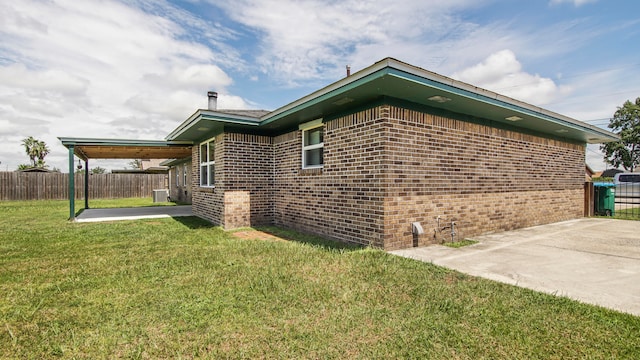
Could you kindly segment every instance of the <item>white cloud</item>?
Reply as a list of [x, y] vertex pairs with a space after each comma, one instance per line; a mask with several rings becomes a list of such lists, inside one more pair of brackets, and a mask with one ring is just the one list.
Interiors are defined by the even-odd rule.
[[6, 87], [19, 87], [28, 90], [39, 90], [59, 93], [68, 96], [85, 95], [89, 82], [85, 79], [80, 78], [61, 70], [53, 69], [41, 71], [35, 70], [28, 70], [24, 64], [12, 64], [8, 66], [0, 67], [0, 82]]
[[[491, 55], [479, 63], [453, 74], [454, 78], [509, 96], [537, 105], [542, 105], [551, 110], [608, 130], [606, 119], [611, 117], [618, 106], [622, 105], [626, 99], [631, 99], [638, 95], [635, 85], [639, 79], [637, 74], [628, 72], [628, 68], [623, 68], [580, 75], [575, 75], [563, 78], [564, 85], [558, 85], [552, 79], [529, 73], [525, 71], [513, 52], [509, 50], [502, 50]], [[585, 161], [595, 170], [603, 170], [608, 167], [603, 161], [603, 156], [599, 149], [599, 144], [588, 144]], [[619, 84], [625, 84], [622, 88]]]
[[537, 74], [531, 74], [523, 71], [521, 63], [517, 59], [514, 53], [510, 50], [503, 50], [492, 54], [482, 62], [453, 74], [453, 78], [515, 98], [536, 105], [543, 105], [555, 100], [560, 96], [564, 96], [570, 92], [570, 88], [565, 86], [557, 86], [552, 79], [543, 77]]
[[594, 3], [598, 0], [550, 0], [550, 5], [557, 5], [565, 3], [569, 3], [572, 4], [577, 7], [590, 3]]
[[[574, 76], [588, 57], [587, 45], [592, 39], [621, 33], [633, 35], [638, 23], [632, 20], [620, 21], [615, 26], [594, 26], [589, 17], [575, 18], [568, 5], [556, 8], [557, 20], [516, 13], [487, 16], [484, 6], [494, 0], [459, 0], [428, 2], [417, 0], [243, 0], [224, 2], [213, 0], [193, 0], [188, 7], [199, 10], [197, 16], [164, 0], [131, 0], [124, 2], [113, 0], [0, 1], [0, 142], [0, 161], [13, 167], [27, 159], [19, 145], [21, 138], [32, 135], [46, 141], [54, 151], [46, 159], [60, 162], [51, 165], [66, 168], [66, 152], [55, 136], [162, 138], [196, 109], [206, 107], [206, 90], [219, 91], [219, 108], [252, 108], [255, 104], [244, 97], [264, 93], [270, 106], [277, 106], [344, 76], [347, 63], [354, 72], [388, 56], [480, 86], [581, 119], [603, 118], [637, 91], [638, 75]], [[551, 6], [566, 2], [577, 6], [587, 4], [585, 0], [563, 1], [551, 0]], [[549, 75], [566, 72], [561, 84]], [[576, 62], [571, 56], [582, 56]]]
[[354, 0], [334, 1], [308, 0], [301, 1], [287, 0], [241, 0], [217, 5], [223, 7], [234, 20], [256, 30], [262, 42], [257, 61], [264, 73], [281, 81], [293, 85], [343, 76], [345, 65], [352, 64], [354, 71], [386, 56], [394, 56], [407, 62], [420, 57], [419, 65], [432, 62], [442, 63], [442, 58], [448, 56], [443, 51], [433, 52], [434, 47], [427, 45], [436, 42], [440, 44], [452, 41], [461, 41], [472, 34], [477, 25], [463, 21], [454, 15], [454, 10], [482, 6], [482, 1], [462, 0], [426, 3], [416, 0], [399, 1], [395, 0], [369, 1]]
[[14, 2], [1, 2], [0, 10], [0, 140], [4, 144], [0, 150], [0, 161], [11, 170], [28, 160], [20, 146], [20, 139], [31, 135], [46, 142], [52, 150], [46, 160], [51, 166], [66, 169], [66, 149], [58, 142], [57, 136], [91, 137], [144, 138], [162, 139], [196, 109], [206, 106], [206, 91], [212, 89], [229, 96], [229, 100], [221, 96], [220, 102], [243, 108], [249, 107], [249, 103], [227, 91], [234, 81], [220, 66], [242, 69], [244, 62], [223, 42], [236, 35], [217, 24], [209, 23], [162, 1], [149, 2], [142, 0], [133, 6], [116, 1], [74, 0], [41, 1], [23, 0]]

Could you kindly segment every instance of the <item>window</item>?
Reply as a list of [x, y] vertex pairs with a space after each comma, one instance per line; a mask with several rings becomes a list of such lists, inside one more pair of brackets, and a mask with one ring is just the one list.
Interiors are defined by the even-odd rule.
[[213, 140], [208, 141], [200, 144], [200, 186], [205, 187], [213, 187], [215, 179], [215, 144]]
[[180, 186], [179, 181], [180, 183], [180, 175], [179, 168], [177, 165], [175, 168], [175, 176], [176, 174], [175, 181], [175, 186], [178, 187]]
[[322, 120], [320, 119], [299, 126], [302, 130], [302, 169], [313, 168], [319, 168], [323, 167], [324, 161], [324, 130]]
[[187, 163], [183, 164], [183, 186], [186, 187], [187, 185]]

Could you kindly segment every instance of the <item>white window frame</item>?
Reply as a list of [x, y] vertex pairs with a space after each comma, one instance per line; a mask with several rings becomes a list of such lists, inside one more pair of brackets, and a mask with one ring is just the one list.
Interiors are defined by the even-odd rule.
[[[200, 187], [207, 187], [211, 188], [215, 187], [215, 159], [209, 159], [210, 149], [211, 146], [215, 146], [215, 142], [213, 138], [199, 144], [199, 155], [200, 162], [199, 166], [200, 178]], [[212, 180], [210, 175], [211, 173], [211, 165], [214, 169], [214, 177]], [[203, 145], [207, 146], [206, 147], [206, 152], [204, 158], [202, 153]], [[203, 182], [203, 168], [206, 173], [206, 182]], [[215, 156], [215, 147], [214, 149], [214, 158]]]
[[184, 164], [183, 165], [183, 187], [187, 187], [187, 163], [186, 163]]
[[308, 145], [305, 146], [305, 134], [307, 131], [314, 130], [320, 127], [324, 127], [324, 124], [321, 119], [317, 119], [312, 121], [299, 125], [299, 130], [302, 130], [301, 135], [302, 136], [301, 141], [302, 148], [301, 155], [301, 161], [302, 169], [315, 169], [324, 167], [324, 155], [323, 158], [323, 163], [319, 165], [306, 165], [306, 155], [307, 151], [317, 149], [323, 149], [324, 154], [324, 128], [322, 129], [323, 133], [323, 142], [318, 144]]
[[179, 168], [177, 165], [175, 168], [176, 176], [175, 181], [176, 179], [175, 186], [177, 189], [180, 185], [179, 182], [180, 178], [179, 173]]

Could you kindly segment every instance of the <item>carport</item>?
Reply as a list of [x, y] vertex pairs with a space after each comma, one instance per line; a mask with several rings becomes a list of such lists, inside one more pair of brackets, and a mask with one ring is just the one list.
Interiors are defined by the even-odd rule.
[[74, 155], [84, 161], [85, 174], [84, 181], [84, 208], [88, 210], [89, 166], [89, 159], [164, 159], [183, 158], [191, 156], [192, 143], [180, 141], [144, 140], [122, 139], [74, 138], [67, 137], [60, 137], [58, 138], [68, 150], [69, 178], [69, 198], [70, 220], [75, 221], [75, 200]]

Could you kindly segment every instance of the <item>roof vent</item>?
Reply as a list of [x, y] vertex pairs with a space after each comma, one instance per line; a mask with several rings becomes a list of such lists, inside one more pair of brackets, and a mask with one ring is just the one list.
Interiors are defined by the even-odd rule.
[[207, 93], [208, 99], [208, 110], [217, 110], [217, 101], [218, 93], [216, 92], [210, 91]]
[[436, 96], [432, 96], [428, 98], [428, 100], [433, 101], [440, 103], [445, 103], [449, 101], [451, 101], [451, 99], [443, 96], [437, 95]]

